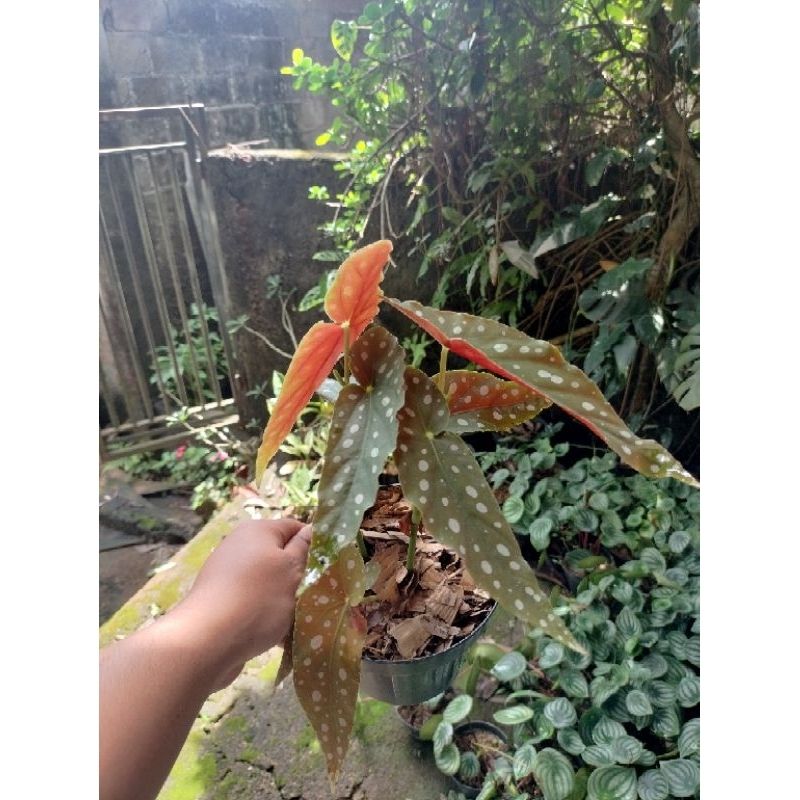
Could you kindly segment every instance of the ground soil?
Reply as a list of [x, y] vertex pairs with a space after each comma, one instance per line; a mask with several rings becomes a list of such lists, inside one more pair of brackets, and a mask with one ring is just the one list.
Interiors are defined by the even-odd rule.
[[[148, 537], [119, 530], [101, 519], [100, 526], [99, 578], [99, 625], [103, 624], [132, 597], [145, 584], [158, 568], [164, 566], [183, 545], [181, 541], [147, 541]], [[185, 493], [167, 492], [162, 494], [153, 494], [146, 497], [147, 501], [171, 517], [183, 519], [193, 527], [198, 528], [202, 525], [202, 519], [191, 510], [190, 499]]]

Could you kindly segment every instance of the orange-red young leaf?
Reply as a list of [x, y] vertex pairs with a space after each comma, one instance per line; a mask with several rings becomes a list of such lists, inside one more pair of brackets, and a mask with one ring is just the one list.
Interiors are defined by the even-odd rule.
[[393, 247], [389, 240], [380, 240], [353, 252], [342, 264], [326, 295], [324, 307], [330, 319], [339, 324], [349, 323], [351, 331], [350, 340], [354, 341], [374, 318], [377, 314], [379, 303], [383, 295], [379, 287], [384, 275], [383, 271]]
[[266, 426], [256, 458], [255, 481], [258, 487], [264, 470], [290, 431], [314, 392], [331, 372], [337, 360], [341, 357], [344, 347], [344, 331], [340, 325], [327, 322], [317, 322], [309, 330], [300, 342], [286, 373], [282, 388]]

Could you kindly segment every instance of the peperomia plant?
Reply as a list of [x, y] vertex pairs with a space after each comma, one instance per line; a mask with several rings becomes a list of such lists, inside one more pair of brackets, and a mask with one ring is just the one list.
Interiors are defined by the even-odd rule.
[[[459, 434], [483, 430], [504, 430], [532, 418], [554, 402], [603, 439], [627, 465], [652, 478], [672, 477], [688, 484], [698, 483], [658, 442], [637, 438], [613, 410], [594, 383], [548, 342], [531, 339], [513, 328], [491, 320], [385, 297], [379, 287], [393, 247], [384, 239], [353, 252], [340, 267], [326, 295], [324, 309], [331, 321], [316, 322], [299, 343], [266, 427], [256, 461], [256, 484], [314, 392], [322, 385], [342, 357], [341, 388], [335, 402], [320, 481], [306, 576], [299, 592], [291, 647], [287, 646], [282, 674], [292, 668], [297, 695], [320, 741], [332, 786], [335, 782], [349, 745], [360, 682], [361, 659], [367, 624], [358, 606], [370, 584], [357, 540], [364, 513], [373, 505], [386, 461], [392, 458], [405, 494], [429, 535], [460, 555], [475, 582], [512, 614], [578, 653], [584, 650], [558, 617], [522, 555], [518, 542], [473, 454]], [[382, 301], [408, 317], [443, 346], [439, 373], [431, 378], [406, 363], [405, 353], [395, 337], [374, 321]], [[448, 351], [468, 359], [480, 369], [448, 371], [446, 365]]]

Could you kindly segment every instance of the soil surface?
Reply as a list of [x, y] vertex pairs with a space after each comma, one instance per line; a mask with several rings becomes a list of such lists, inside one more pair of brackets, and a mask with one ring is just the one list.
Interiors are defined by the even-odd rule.
[[141, 588], [158, 569], [168, 565], [172, 557], [203, 525], [203, 519], [191, 509], [191, 498], [186, 489], [161, 485], [139, 483], [120, 472], [101, 474], [100, 485], [99, 560], [99, 625], [103, 624]]

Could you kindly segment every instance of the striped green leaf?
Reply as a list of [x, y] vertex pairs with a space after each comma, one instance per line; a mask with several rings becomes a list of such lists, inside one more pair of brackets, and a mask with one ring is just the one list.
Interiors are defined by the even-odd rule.
[[573, 728], [568, 728], [557, 731], [557, 740], [560, 747], [567, 752], [574, 756], [579, 756], [586, 749], [586, 745], [581, 738], [579, 733]]
[[639, 777], [637, 784], [638, 795], [641, 800], [666, 800], [669, 796], [669, 786], [668, 782], [662, 773], [658, 770], [648, 770]]
[[590, 775], [587, 787], [587, 800], [635, 800], [637, 793], [637, 781], [636, 772], [633, 768], [618, 766], [605, 766], [597, 769]]
[[699, 768], [696, 763], [688, 759], [677, 759], [669, 761], [662, 761], [660, 765], [661, 770], [669, 785], [670, 793], [677, 798], [689, 797], [693, 795], [698, 787], [700, 779]]
[[467, 717], [471, 710], [473, 705], [473, 699], [471, 695], [465, 694], [461, 694], [452, 699], [447, 705], [443, 711], [443, 720], [454, 725]]
[[506, 708], [500, 709], [493, 714], [495, 721], [501, 724], [512, 725], [520, 724], [533, 718], [534, 714], [533, 710], [528, 706], [520, 705], [517, 705]]
[[499, 659], [491, 669], [491, 674], [500, 681], [507, 682], [519, 677], [526, 671], [528, 665], [527, 660], [519, 651], [514, 650], [507, 653]]
[[533, 767], [533, 772], [537, 782], [542, 791], [544, 800], [566, 800], [573, 790], [575, 777], [575, 772], [569, 760], [560, 752], [552, 748], [544, 748], [536, 755]]
[[443, 746], [440, 750], [434, 749], [434, 754], [435, 762], [439, 770], [445, 775], [452, 776], [457, 773], [460, 765], [460, 754], [455, 744], [451, 742]]
[[535, 759], [537, 754], [535, 749], [529, 742], [519, 747], [514, 754], [513, 761], [513, 774], [515, 779], [519, 780], [532, 773]]
[[625, 700], [626, 707], [630, 714], [636, 716], [643, 716], [652, 713], [653, 708], [649, 699], [645, 692], [638, 689], [634, 689], [627, 693]]
[[611, 743], [612, 754], [617, 764], [633, 764], [637, 762], [644, 749], [643, 744], [634, 737], [625, 735], [616, 739]]
[[573, 726], [577, 721], [577, 714], [574, 707], [570, 701], [566, 698], [561, 697], [553, 700], [546, 704], [544, 708], [544, 714], [553, 724], [556, 729], [568, 728]]
[[680, 705], [685, 708], [690, 708], [696, 705], [700, 700], [700, 683], [699, 678], [695, 675], [688, 675], [679, 682], [677, 689], [677, 700]]
[[678, 746], [681, 759], [700, 752], [700, 719], [696, 718], [689, 721], [682, 727], [681, 732], [678, 738]]

